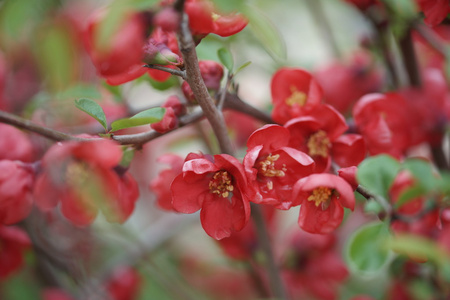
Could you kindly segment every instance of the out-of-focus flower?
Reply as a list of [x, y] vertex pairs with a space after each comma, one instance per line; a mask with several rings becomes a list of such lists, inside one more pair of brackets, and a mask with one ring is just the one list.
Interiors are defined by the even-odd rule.
[[128, 266], [119, 266], [114, 269], [110, 277], [105, 284], [106, 291], [110, 294], [111, 299], [116, 300], [132, 300], [136, 299], [140, 289], [141, 285], [141, 277], [139, 273], [133, 268]]
[[31, 242], [26, 232], [18, 227], [12, 226], [4, 226], [0, 225], [0, 279], [6, 278], [21, 268], [24, 262], [24, 252], [31, 247]]
[[317, 235], [297, 230], [292, 236], [285, 254], [283, 263], [282, 274], [287, 284], [290, 293], [293, 299], [308, 299], [313, 296], [314, 299], [331, 300], [337, 299], [340, 284], [348, 277], [349, 273], [339, 254], [334, 250], [335, 240], [335, 236], [330, 234], [324, 235]]
[[157, 203], [159, 207], [165, 210], [173, 210], [172, 203], [172, 195], [170, 190], [170, 186], [174, 178], [181, 173], [184, 161], [182, 157], [172, 154], [166, 154], [158, 158], [158, 162], [167, 164], [171, 167], [160, 172], [158, 176], [150, 182], [150, 190], [156, 194], [157, 198]]
[[[222, 65], [214, 61], [210, 60], [199, 61], [199, 66], [201, 74], [207, 88], [212, 91], [217, 91], [220, 87], [220, 83], [224, 73]], [[182, 90], [185, 96], [191, 103], [195, 103], [196, 101], [192, 91], [188, 83], [185, 81], [182, 85]]]
[[54, 145], [47, 151], [42, 160], [43, 171], [37, 178], [34, 189], [35, 203], [43, 210], [51, 209], [61, 202], [61, 210], [64, 216], [76, 225], [84, 226], [93, 222], [100, 209], [108, 221], [122, 223], [126, 221], [133, 211], [135, 202], [139, 195], [137, 184], [133, 177], [129, 173], [119, 174], [114, 168], [120, 163], [122, 152], [116, 143], [108, 140], [94, 140], [86, 142], [70, 142]]
[[324, 95], [325, 103], [332, 105], [335, 109], [344, 114], [349, 111], [355, 102], [361, 97], [366, 94], [380, 91], [382, 84], [382, 73], [375, 67], [373, 62], [368, 54], [361, 52], [354, 54], [348, 62], [336, 61], [319, 69], [314, 73], [315, 77], [323, 89]]
[[9, 160], [0, 160], [0, 224], [10, 225], [18, 222], [26, 218], [30, 212], [32, 207], [32, 186], [33, 188], [34, 175], [30, 168], [27, 168], [23, 163]]
[[68, 294], [68, 293], [61, 289], [55, 288], [47, 288], [43, 290], [41, 294], [43, 300], [74, 300], [74, 298]]
[[295, 185], [293, 192], [293, 205], [301, 204], [300, 213], [298, 221], [300, 227], [304, 230], [311, 233], [327, 234], [335, 230], [341, 223], [343, 219], [344, 211], [343, 207], [353, 210], [355, 205], [355, 198], [352, 187], [343, 179], [335, 175], [329, 174], [314, 174], [299, 180]]
[[250, 212], [250, 206], [249, 201], [253, 200], [254, 195], [254, 191], [248, 183], [243, 166], [237, 159], [229, 155], [223, 154], [219, 155], [215, 155], [213, 159], [208, 157], [191, 159], [184, 163], [182, 171], [173, 181], [171, 186], [172, 196], [172, 205], [176, 211], [191, 214], [201, 209], [200, 217], [202, 225], [206, 233], [217, 240], [230, 236], [232, 232], [241, 230], [249, 220]]
[[447, 16], [450, 12], [450, 5], [449, 1], [445, 0], [416, 0], [419, 6], [421, 11], [424, 13], [425, 17], [424, 21], [427, 25], [431, 26], [435, 26], [441, 23]]
[[254, 202], [274, 205], [278, 208], [289, 209], [292, 203], [292, 190], [293, 186], [297, 180], [313, 173], [315, 166], [313, 159], [303, 152], [292, 148], [288, 147], [290, 136], [289, 131], [280, 125], [271, 125], [267, 125], [255, 131], [250, 137], [247, 143], [247, 153], [244, 159], [244, 166], [249, 182], [256, 185], [259, 193], [262, 197], [253, 200]]
[[15, 160], [19, 160], [25, 162], [31, 162], [33, 158], [33, 147], [29, 139], [25, 133], [18, 129], [10, 125], [0, 123], [0, 159]]
[[283, 124], [296, 117], [302, 116], [305, 112], [322, 102], [323, 91], [319, 84], [310, 73], [302, 69], [292, 68], [280, 68], [273, 76], [271, 82], [271, 93], [273, 106], [272, 117], [276, 123]]
[[172, 96], [167, 99], [165, 103], [160, 106], [167, 109], [161, 121], [156, 123], [151, 124], [151, 128], [161, 133], [164, 133], [177, 127], [179, 122], [178, 117], [186, 113], [186, 108], [181, 102], [177, 96]]

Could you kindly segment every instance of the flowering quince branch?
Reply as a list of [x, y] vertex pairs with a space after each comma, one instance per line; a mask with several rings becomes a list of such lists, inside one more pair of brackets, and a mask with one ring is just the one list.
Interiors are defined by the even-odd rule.
[[169, 68], [162, 66], [151, 64], [146, 64], [148, 65], [144, 65], [144, 67], [162, 71], [178, 76], [185, 80], [186, 80], [186, 72], [182, 70], [178, 70]]
[[189, 28], [188, 18], [187, 14], [183, 13], [180, 25], [179, 38], [180, 50], [183, 56], [185, 64], [187, 80], [194, 94], [206, 117], [211, 125], [219, 143], [222, 153], [233, 154], [234, 151], [230, 140], [222, 113], [217, 109], [209, 94], [201, 75], [198, 63], [198, 59], [196, 54], [194, 41]]
[[408, 76], [410, 85], [416, 87], [420, 87], [422, 84], [418, 65], [412, 39], [412, 27], [410, 27], [405, 30], [404, 35], [400, 40], [399, 43], [402, 54], [404, 65], [406, 69]]

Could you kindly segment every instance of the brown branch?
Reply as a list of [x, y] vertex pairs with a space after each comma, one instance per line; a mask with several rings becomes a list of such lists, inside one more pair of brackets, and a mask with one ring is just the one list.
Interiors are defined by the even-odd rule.
[[195, 44], [189, 28], [188, 18], [187, 14], [183, 14], [180, 26], [180, 32], [178, 33], [179, 47], [182, 54], [186, 70], [187, 80], [197, 101], [201, 107], [213, 130], [218, 141], [222, 152], [233, 155], [234, 151], [231, 143], [222, 113], [216, 107], [210, 96], [206, 86], [201, 75], [198, 62], [198, 58], [195, 49]]
[[262, 111], [247, 103], [240, 98], [235, 94], [227, 93], [226, 98], [224, 104], [224, 108], [234, 110], [248, 115], [265, 123], [271, 124], [275, 124], [270, 115]]
[[146, 64], [148, 65], [144, 65], [144, 67], [162, 71], [178, 76], [186, 80], [186, 72], [184, 71], [173, 69], [166, 67], [158, 65], [150, 64]]
[[4, 111], [0, 111], [0, 122], [12, 125], [41, 135], [49, 139], [56, 141], [65, 141], [69, 140], [80, 141], [93, 141], [89, 138], [81, 138], [52, 129], [42, 126], [31, 121], [20, 117], [10, 113]]
[[405, 68], [407, 72], [410, 85], [416, 87], [421, 87], [421, 80], [418, 63], [417, 61], [413, 43], [412, 39], [411, 28], [408, 28], [405, 32], [403, 37], [399, 41], [399, 45], [402, 53], [402, 57]]

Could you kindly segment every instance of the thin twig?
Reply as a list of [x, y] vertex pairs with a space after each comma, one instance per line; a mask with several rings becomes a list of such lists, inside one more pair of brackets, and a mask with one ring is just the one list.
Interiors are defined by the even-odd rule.
[[408, 28], [405, 32], [403, 37], [399, 39], [399, 44], [402, 54], [403, 62], [408, 75], [409, 82], [411, 86], [417, 87], [421, 87], [421, 79], [417, 60], [412, 39], [411, 28]]
[[162, 71], [178, 76], [186, 80], [186, 73], [185, 71], [173, 69], [166, 67], [158, 65], [150, 64], [146, 64], [148, 65], [144, 65], [144, 67]]
[[210, 96], [206, 86], [204, 82], [199, 68], [198, 59], [195, 48], [195, 44], [189, 28], [188, 16], [184, 13], [182, 16], [182, 20], [180, 26], [180, 31], [178, 35], [179, 43], [179, 47], [182, 54], [186, 70], [187, 80], [197, 101], [201, 107], [213, 130], [218, 141], [222, 152], [228, 154], [233, 155], [234, 151], [230, 138], [229, 138], [223, 115], [216, 107]]
[[0, 122], [8, 124], [30, 131], [38, 134], [55, 141], [66, 141], [70, 140], [77, 141], [93, 141], [89, 138], [81, 138], [52, 129], [39, 125], [29, 120], [20, 117], [10, 113], [4, 111], [0, 111]]
[[224, 104], [224, 108], [234, 110], [248, 115], [265, 123], [271, 124], [275, 124], [270, 115], [245, 102], [235, 94], [227, 93], [225, 102]]
[[257, 204], [252, 203], [251, 210], [252, 208], [252, 217], [255, 224], [256, 229], [259, 242], [264, 253], [267, 259], [266, 264], [267, 269], [272, 292], [274, 296], [278, 299], [287, 299], [287, 294], [279, 273], [279, 269], [275, 261], [272, 248], [270, 239], [265, 221], [263, 215], [261, 208]]

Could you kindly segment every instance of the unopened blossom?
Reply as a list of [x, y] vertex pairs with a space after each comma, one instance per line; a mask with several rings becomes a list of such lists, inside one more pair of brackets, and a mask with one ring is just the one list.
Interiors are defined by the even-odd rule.
[[15, 226], [6, 226], [0, 225], [0, 271], [0, 279], [4, 279], [8, 277], [19, 270], [23, 265], [25, 261], [24, 257], [25, 253], [31, 246], [31, 242], [26, 232], [20, 228]]
[[24, 132], [13, 126], [4, 123], [0, 123], [0, 159], [13, 160], [19, 160], [25, 162], [31, 162], [33, 158], [33, 147], [28, 137]]

